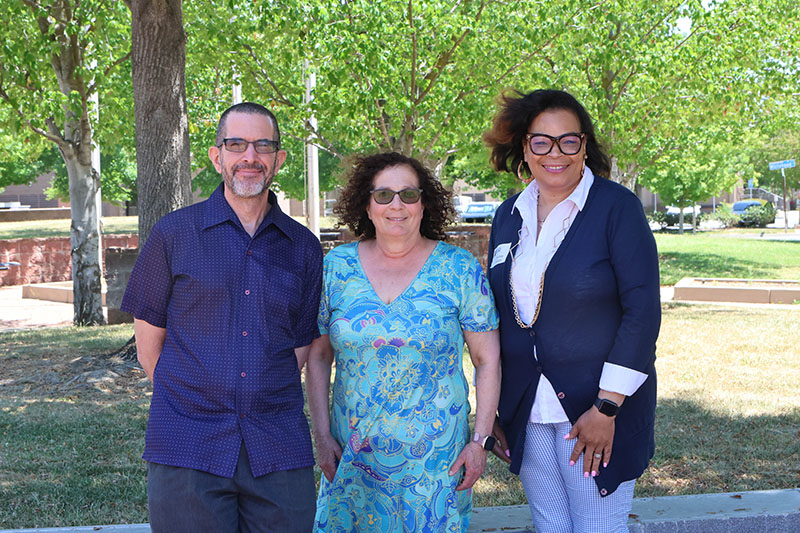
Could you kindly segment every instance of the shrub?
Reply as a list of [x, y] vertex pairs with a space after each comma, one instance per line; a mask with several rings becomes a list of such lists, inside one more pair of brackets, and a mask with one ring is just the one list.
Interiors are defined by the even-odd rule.
[[666, 217], [666, 213], [662, 211], [656, 211], [647, 213], [647, 217], [648, 221], [654, 223], [659, 224], [662, 229], [667, 228]]
[[733, 214], [731, 206], [726, 204], [721, 204], [716, 207], [716, 212], [704, 215], [704, 219], [716, 221], [720, 223], [723, 227], [728, 228], [737, 224], [740, 220], [738, 215]]
[[[677, 226], [679, 223], [679, 219], [680, 215], [679, 212], [664, 212], [664, 226]], [[684, 212], [684, 226], [688, 226], [691, 227], [692, 223], [692, 216], [693, 216], [691, 212]], [[697, 212], [696, 219], [697, 224], [699, 224], [703, 215]]]
[[760, 206], [753, 206], [746, 209], [744, 213], [740, 218], [739, 225], [746, 227], [763, 227], [775, 221], [775, 208], [771, 203], [767, 202]]

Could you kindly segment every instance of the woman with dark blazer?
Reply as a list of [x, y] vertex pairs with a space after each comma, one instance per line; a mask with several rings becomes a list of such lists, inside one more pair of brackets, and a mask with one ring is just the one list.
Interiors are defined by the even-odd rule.
[[654, 452], [654, 423], [656, 399], [655, 345], [660, 325], [659, 273], [656, 247], [639, 199], [629, 190], [609, 180], [609, 160], [598, 145], [590, 116], [576, 99], [561, 90], [538, 90], [528, 94], [503, 95], [492, 129], [484, 134], [496, 171], [514, 171], [527, 186], [522, 192], [506, 200], [497, 211], [492, 228], [488, 260], [489, 278], [501, 320], [502, 387], [495, 433], [513, 472], [519, 474], [527, 496], [537, 532], [626, 532], [635, 481], [642, 474]]

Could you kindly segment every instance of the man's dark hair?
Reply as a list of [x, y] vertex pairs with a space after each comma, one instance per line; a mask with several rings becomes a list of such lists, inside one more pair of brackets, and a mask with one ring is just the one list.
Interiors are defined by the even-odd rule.
[[280, 132], [277, 120], [273, 113], [265, 107], [259, 104], [250, 102], [243, 102], [234, 105], [225, 110], [220, 117], [217, 128], [216, 135], [216, 145], [218, 146], [222, 143], [224, 136], [224, 130], [227, 117], [231, 112], [247, 114], [255, 114], [264, 116], [268, 118], [273, 126], [274, 134], [274, 139], [280, 144]]

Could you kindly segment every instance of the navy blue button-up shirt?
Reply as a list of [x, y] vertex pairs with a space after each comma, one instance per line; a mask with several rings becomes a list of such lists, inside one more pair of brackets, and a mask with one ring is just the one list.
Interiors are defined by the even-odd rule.
[[200, 470], [232, 478], [243, 438], [254, 476], [314, 465], [309, 429], [303, 410], [303, 395], [294, 348], [305, 346], [318, 336], [316, 317], [320, 300], [322, 249], [314, 235], [281, 211], [272, 192], [268, 195], [272, 206], [252, 238], [248, 235], [225, 198], [222, 184], [208, 200], [170, 213], [157, 223], [139, 255], [128, 284], [121, 308], [154, 326], [166, 328], [165, 343], [156, 367], [144, 456], [146, 461]]

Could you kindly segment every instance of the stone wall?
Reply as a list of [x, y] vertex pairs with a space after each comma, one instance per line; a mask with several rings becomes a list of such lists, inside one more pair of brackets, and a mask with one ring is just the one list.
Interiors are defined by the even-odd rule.
[[[50, 238], [33, 238], [4, 240], [0, 241], [0, 262], [18, 262], [21, 266], [12, 266], [7, 270], [0, 270], [0, 286], [17, 285], [71, 280], [71, 246], [69, 237], [52, 237]], [[108, 235], [103, 237], [103, 247], [108, 248], [138, 248], [138, 235]]]

